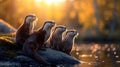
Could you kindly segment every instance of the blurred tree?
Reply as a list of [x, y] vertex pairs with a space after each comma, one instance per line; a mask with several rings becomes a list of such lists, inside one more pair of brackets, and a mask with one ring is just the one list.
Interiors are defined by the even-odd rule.
[[81, 12], [76, 9], [75, 8], [73, 3], [76, 2], [74, 1], [81, 2], [77, 0], [71, 1], [72, 0], [67, 0], [65, 6], [64, 10], [65, 8], [65, 14], [63, 18], [63, 21], [64, 19], [66, 23], [64, 24], [66, 25], [70, 28], [74, 28], [78, 30], [81, 30], [79, 29], [83, 26], [82, 25], [79, 21], [80, 17], [79, 19], [79, 12]]
[[117, 24], [117, 0], [114, 0], [113, 3], [113, 20], [111, 24], [110, 32], [110, 36], [111, 38], [115, 30], [115, 28]]
[[94, 6], [95, 13], [96, 23], [96, 28], [95, 26], [96, 30], [96, 34], [99, 35], [99, 20], [98, 7], [97, 0], [93, 0], [94, 4], [93, 2]]
[[[14, 24], [15, 20], [15, 18], [14, 20], [15, 16], [14, 11], [15, 13], [14, 6], [14, 1], [10, 0], [1, 0], [0, 5], [0, 14], [1, 12], [0, 17], [1, 18], [10, 23], [11, 24]], [[13, 25], [13, 26], [14, 26], [15, 25]]]
[[120, 0], [85, 0], [66, 0], [66, 1], [61, 3], [47, 4], [44, 0], [41, 2], [37, 2], [34, 0], [0, 0], [0, 18], [1, 18], [8, 22], [16, 28], [18, 28], [21, 23], [23, 22], [24, 18], [27, 14], [29, 14], [33, 13], [37, 15], [39, 19], [38, 22], [37, 28], [40, 27], [45, 20], [51, 20], [51, 19], [55, 20], [57, 24], [62, 24], [67, 25], [68, 28], [74, 28], [78, 30], [81, 34], [81, 36], [96, 36], [96, 34], [101, 34], [98, 36], [103, 36], [103, 35], [111, 37], [116, 36], [120, 36], [120, 16]]
[[114, 33], [118, 33], [118, 29], [117, 31], [119, 24], [118, 22], [117, 19], [118, 21], [117, 17], [118, 19], [117, 14], [118, 14], [117, 10], [117, 6], [120, 6], [118, 3], [120, 2], [117, 2], [116, 5], [114, 0], [103, 0], [105, 1], [98, 0], [99, 7], [98, 5], [99, 9], [99, 16], [100, 22], [101, 20], [103, 24], [104, 22], [104, 28], [102, 29], [102, 33], [105, 34], [111, 38], [112, 37], [116, 34]]

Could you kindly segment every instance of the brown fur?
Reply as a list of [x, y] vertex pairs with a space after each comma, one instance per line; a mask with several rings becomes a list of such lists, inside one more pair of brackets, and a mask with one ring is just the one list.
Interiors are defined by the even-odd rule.
[[[45, 36], [43, 37], [43, 43], [39, 45], [41, 46], [39, 48], [43, 47], [44, 48], [45, 47], [45, 43], [49, 38], [51, 34], [51, 30], [53, 27], [54, 26], [50, 26], [48, 29], [44, 30], [43, 29], [47, 22], [48, 23], [54, 24], [55, 27], [55, 23], [52, 21], [46, 21], [41, 29], [38, 29], [39, 34], [40, 33], [44, 31], [44, 33], [42, 33], [42, 36]], [[39, 38], [39, 41], [41, 41], [42, 39], [40, 40]]]
[[[28, 38], [31, 33], [33, 33], [33, 29], [34, 25], [33, 27], [34, 22], [33, 22], [36, 18], [36, 16], [34, 15], [27, 15], [25, 18], [24, 22], [18, 29], [16, 33], [16, 40], [17, 46], [18, 44], [21, 48], [22, 46], [27, 38]], [[33, 17], [33, 19], [30, 19], [32, 20], [28, 23], [27, 24], [26, 19], [29, 17]], [[30, 28], [30, 23], [32, 23], [32, 28]]]
[[[38, 47], [39, 47], [39, 43], [44, 43], [42, 41], [40, 41], [37, 39], [44, 38], [44, 36], [43, 37], [40, 37], [40, 36], [42, 36], [42, 34], [39, 34], [39, 36], [35, 36], [38, 35], [38, 33], [35, 32], [34, 34], [31, 35], [26, 41], [23, 46], [23, 50], [25, 54], [26, 55], [36, 60], [36, 61], [38, 61], [38, 62], [46, 65], [46, 64], [49, 64], [47, 61], [44, 60], [44, 58], [43, 58], [37, 53]], [[39, 38], [40, 37], [40, 38]]]
[[[23, 46], [23, 50], [26, 55], [31, 57], [38, 61], [39, 62], [44, 64], [48, 64], [48, 62], [44, 60], [45, 59], [41, 57], [37, 52], [38, 48], [43, 46], [43, 45], [46, 40], [46, 37], [45, 39], [47, 31], [43, 30], [44, 29], [44, 25], [49, 22], [45, 22], [47, 23], [44, 23], [43, 27], [39, 29], [37, 29], [39, 30], [35, 32], [31, 34], [31, 35], [25, 42]], [[54, 26], [50, 27], [52, 28]], [[53, 23], [52, 21], [51, 23]], [[48, 35], [48, 37], [49, 37], [49, 36]], [[50, 29], [50, 30], [51, 30], [51, 29]]]
[[53, 32], [50, 38], [50, 46], [51, 48], [56, 50], [60, 50], [60, 49], [62, 42], [62, 36], [63, 32], [67, 29], [66, 28], [65, 26], [57, 26]]
[[[77, 35], [77, 32], [73, 30], [69, 31], [67, 31], [65, 37], [62, 42], [62, 49], [61, 47], [62, 50], [61, 51], [65, 53], [70, 55], [70, 53], [74, 44], [74, 40], [76, 35]], [[69, 35], [70, 32], [74, 32], [70, 34]]]

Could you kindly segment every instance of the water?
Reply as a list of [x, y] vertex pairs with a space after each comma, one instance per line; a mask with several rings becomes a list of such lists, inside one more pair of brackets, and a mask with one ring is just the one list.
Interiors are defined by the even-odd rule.
[[93, 43], [89, 44], [79, 44], [74, 47], [72, 53], [71, 51], [72, 56], [73, 56], [80, 60], [81, 62], [82, 60], [82, 64], [73, 66], [71, 67], [120, 67], [120, 44], [98, 44]]

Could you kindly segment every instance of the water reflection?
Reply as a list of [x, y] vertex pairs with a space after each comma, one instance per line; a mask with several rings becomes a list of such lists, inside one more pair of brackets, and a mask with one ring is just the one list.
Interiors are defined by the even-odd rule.
[[72, 56], [73, 56], [80, 60], [81, 61], [83, 61], [83, 63], [79, 65], [70, 66], [73, 67], [120, 67], [120, 45], [118, 44], [97, 44], [91, 43], [93, 44], [85, 44], [75, 45], [75, 46], [72, 52], [71, 51]]

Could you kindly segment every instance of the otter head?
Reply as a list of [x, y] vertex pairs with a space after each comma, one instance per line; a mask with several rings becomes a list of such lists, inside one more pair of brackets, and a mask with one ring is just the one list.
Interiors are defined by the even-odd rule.
[[43, 30], [51, 29], [51, 28], [55, 26], [55, 22], [53, 21], [46, 21], [43, 26]]
[[30, 24], [31, 22], [32, 24], [34, 20], [35, 21], [37, 19], [36, 15], [32, 14], [31, 15], [27, 15], [25, 18], [25, 23]]
[[62, 32], [66, 31], [66, 27], [61, 25], [60, 25], [56, 27], [55, 28], [55, 32], [64, 33]]
[[23, 24], [27, 24], [25, 25], [29, 26], [30, 29], [33, 28], [34, 25], [35, 27], [36, 21], [39, 19], [35, 16], [37, 15], [32, 14], [31, 15], [27, 15], [25, 18], [25, 23]]
[[66, 33], [67, 37], [68, 36], [74, 37], [78, 35], [78, 32], [75, 30], [68, 30]]

